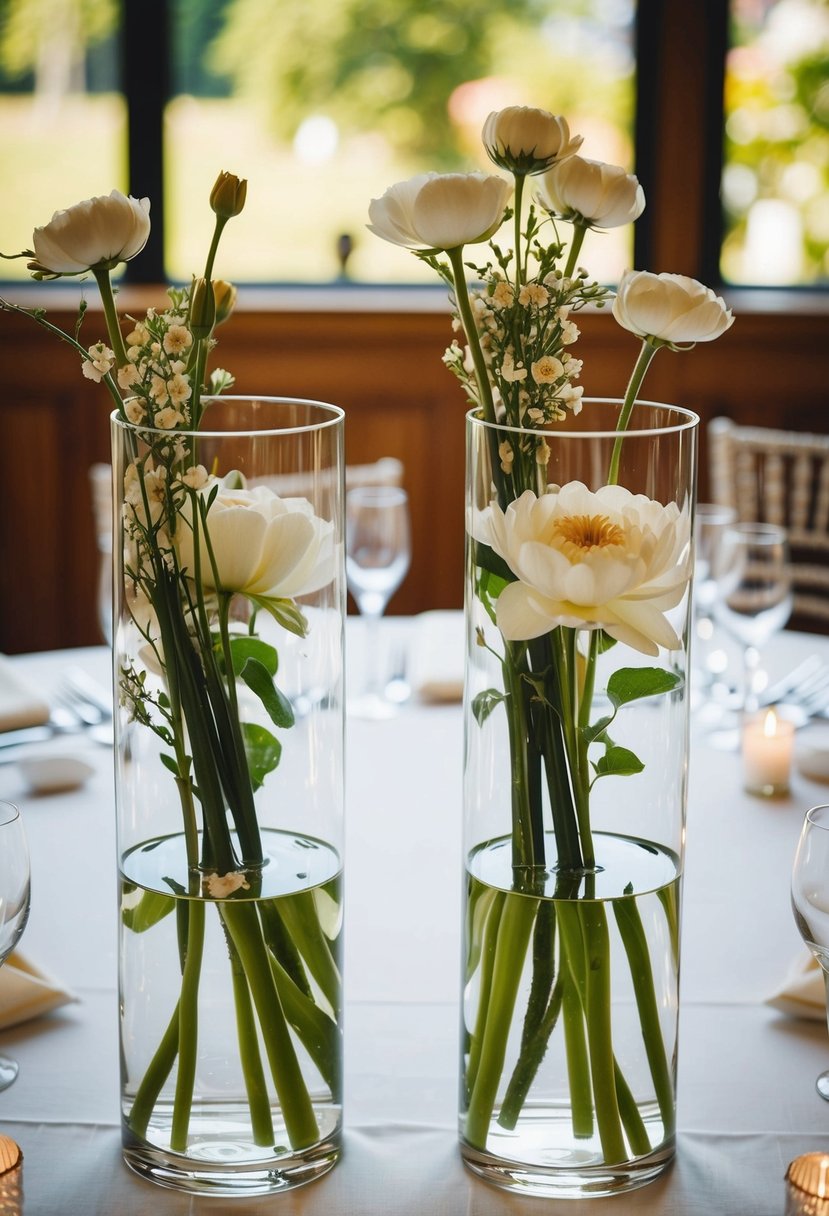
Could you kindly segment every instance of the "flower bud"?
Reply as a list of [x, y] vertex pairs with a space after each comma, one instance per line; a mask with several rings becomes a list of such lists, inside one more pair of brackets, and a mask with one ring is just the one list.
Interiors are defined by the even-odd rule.
[[217, 178], [210, 195], [210, 206], [217, 215], [225, 219], [238, 215], [243, 209], [246, 197], [247, 181], [239, 178], [232, 174], [222, 171]]
[[236, 303], [237, 293], [235, 286], [224, 280], [214, 280], [213, 285], [213, 291], [215, 303], [215, 322], [217, 326], [224, 322], [230, 315]]
[[190, 300], [190, 328], [194, 338], [201, 339], [209, 337], [215, 325], [216, 319], [216, 309], [214, 296], [213, 285], [210, 281], [203, 278], [195, 278], [192, 285]]

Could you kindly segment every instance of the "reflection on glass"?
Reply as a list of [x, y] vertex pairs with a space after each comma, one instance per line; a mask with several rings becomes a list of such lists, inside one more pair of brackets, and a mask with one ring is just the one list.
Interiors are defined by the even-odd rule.
[[[814, 807], [806, 814], [794, 862], [791, 884], [791, 904], [798, 931], [822, 969], [829, 1002], [829, 805]], [[829, 1069], [820, 1074], [816, 1081], [816, 1088], [821, 1097], [829, 1101]]]
[[725, 216], [725, 236], [720, 266], [725, 280], [742, 284], [791, 285], [829, 282], [829, 7], [824, 0], [731, 0], [731, 49], [727, 57], [725, 95], [725, 158], [722, 187]]

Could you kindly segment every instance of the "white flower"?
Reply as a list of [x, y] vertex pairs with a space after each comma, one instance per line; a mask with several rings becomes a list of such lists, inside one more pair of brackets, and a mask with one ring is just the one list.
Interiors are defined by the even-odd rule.
[[100, 382], [104, 376], [111, 370], [114, 364], [114, 352], [101, 341], [88, 347], [89, 358], [83, 362], [81, 370], [84, 376], [96, 382]]
[[545, 209], [567, 220], [584, 222], [588, 227], [606, 229], [632, 223], [644, 211], [645, 201], [644, 192], [635, 175], [628, 174], [621, 167], [575, 156], [552, 167], [539, 181], [537, 195], [538, 200]]
[[570, 409], [575, 416], [581, 412], [582, 406], [583, 387], [566, 383], [557, 391], [557, 396], [566, 407]]
[[580, 335], [579, 328], [575, 323], [564, 319], [561, 323], [561, 328], [560, 339], [563, 345], [569, 345], [575, 343]]
[[533, 380], [538, 384], [547, 384], [554, 383], [564, 375], [564, 367], [560, 360], [551, 355], [546, 355], [531, 364], [531, 372]]
[[126, 391], [141, 380], [141, 374], [134, 362], [131, 362], [118, 369], [117, 376], [118, 385], [122, 390]]
[[133, 424], [137, 424], [144, 420], [145, 414], [145, 409], [142, 401], [136, 397], [132, 397], [125, 401], [124, 406], [124, 412], [128, 420]]
[[488, 155], [498, 166], [519, 175], [534, 174], [542, 172], [558, 161], [573, 155], [582, 144], [582, 136], [570, 137], [568, 121], [545, 110], [530, 107], [513, 106], [489, 114], [482, 131], [482, 139]]
[[142, 250], [149, 236], [150, 226], [149, 214], [150, 202], [148, 198], [138, 200], [113, 190], [110, 195], [92, 198], [55, 213], [48, 225], [34, 229], [33, 246], [36, 261], [27, 264], [37, 277], [81, 274], [91, 269], [107, 269], [132, 258]]
[[502, 178], [480, 172], [463, 174], [422, 174], [389, 187], [381, 198], [372, 200], [369, 209], [369, 231], [391, 243], [412, 249], [450, 250], [468, 244], [487, 240], [500, 226], [511, 188]]
[[[207, 520], [210, 542], [222, 591], [267, 598], [292, 598], [313, 592], [327, 585], [334, 576], [335, 560], [333, 525], [315, 515], [310, 503], [304, 499], [281, 499], [264, 485], [249, 489], [228, 487], [212, 476], [197, 492], [205, 499], [218, 485], [218, 491], [209, 509]], [[195, 564], [191, 507], [189, 502], [181, 509], [185, 520], [176, 533], [180, 564], [194, 578]], [[202, 584], [209, 589], [217, 588], [202, 536], [200, 572]]]
[[153, 421], [156, 428], [164, 430], [171, 430], [184, 422], [183, 415], [172, 406], [168, 406], [155, 413]]
[[495, 500], [476, 523], [476, 539], [490, 545], [506, 562], [519, 581], [506, 585], [496, 604], [498, 626], [507, 640], [530, 640], [560, 626], [603, 630], [644, 654], [657, 655], [660, 646], [676, 650], [682, 644], [663, 613], [679, 604], [688, 584], [690, 566], [689, 521], [674, 502], [664, 505], [615, 485], [590, 492], [581, 482], [571, 482], [540, 497], [528, 490], [503, 512]]
[[184, 484], [193, 489], [202, 489], [207, 483], [209, 476], [205, 467], [200, 464], [189, 468], [181, 475], [181, 480]]
[[627, 270], [622, 277], [613, 306], [613, 315], [622, 327], [643, 338], [652, 339], [669, 345], [715, 340], [733, 324], [733, 316], [722, 298], [696, 280], [683, 275]]

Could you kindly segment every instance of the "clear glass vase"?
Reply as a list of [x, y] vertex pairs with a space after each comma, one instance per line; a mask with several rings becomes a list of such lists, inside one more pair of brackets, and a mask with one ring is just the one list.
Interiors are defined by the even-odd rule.
[[308, 1182], [332, 1167], [340, 1152], [342, 1095], [341, 964], [343, 792], [343, 412], [334, 406], [292, 399], [225, 397], [209, 400], [198, 433], [167, 432], [128, 425], [112, 416], [115, 594], [113, 652], [116, 699], [116, 779], [120, 889], [120, 1051], [124, 1158], [134, 1171], [164, 1186], [213, 1195], [264, 1194]]
[[583, 411], [542, 432], [499, 427], [468, 417], [464, 855], [466, 862], [459, 1135], [463, 1160], [472, 1171], [504, 1189], [546, 1196], [603, 1196], [640, 1186], [661, 1174], [674, 1155], [680, 907], [686, 791], [689, 698], [686, 681], [697, 417], [676, 407], [637, 402], [623, 440], [614, 433], [620, 402], [585, 401]]

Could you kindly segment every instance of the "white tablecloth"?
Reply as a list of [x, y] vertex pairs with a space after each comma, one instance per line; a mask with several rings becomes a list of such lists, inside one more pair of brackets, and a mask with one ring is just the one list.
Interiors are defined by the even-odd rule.
[[[30, 841], [33, 876], [32, 912], [21, 947], [29, 958], [78, 993], [80, 1002], [0, 1035], [0, 1047], [20, 1061], [20, 1077], [0, 1098], [0, 1129], [22, 1144], [25, 1216], [279, 1212], [292, 1216], [483, 1216], [574, 1212], [573, 1202], [510, 1198], [465, 1173], [455, 1144], [461, 858], [460, 835], [462, 720], [460, 706], [427, 707], [412, 701], [388, 721], [349, 720], [347, 744], [345, 1153], [326, 1178], [283, 1197], [241, 1201], [197, 1199], [165, 1191], [133, 1176], [121, 1162], [118, 1095], [115, 854], [111, 754], [91, 741], [83, 746], [96, 772], [83, 790], [38, 798], [27, 793], [16, 765], [0, 765], [0, 796], [21, 805]], [[615, 1216], [778, 1216], [783, 1212], [785, 1167], [798, 1153], [829, 1148], [829, 1106], [816, 1095], [813, 1078], [829, 1061], [826, 1025], [785, 1019], [762, 1003], [782, 979], [801, 946], [789, 909], [788, 877], [804, 811], [829, 797], [829, 789], [795, 774], [790, 797], [770, 802], [744, 794], [737, 755], [712, 749], [701, 735], [693, 736], [685, 889], [679, 1070], [679, 1147], [676, 1163], [665, 1178], [628, 1196], [581, 1203], [586, 1216], [611, 1207]], [[106, 681], [109, 655], [103, 649], [15, 659], [47, 692], [66, 662], [80, 659]], [[827, 640], [787, 634], [777, 641], [770, 657], [779, 670], [816, 649], [829, 652]], [[386, 629], [400, 631], [406, 624], [389, 620]]]

